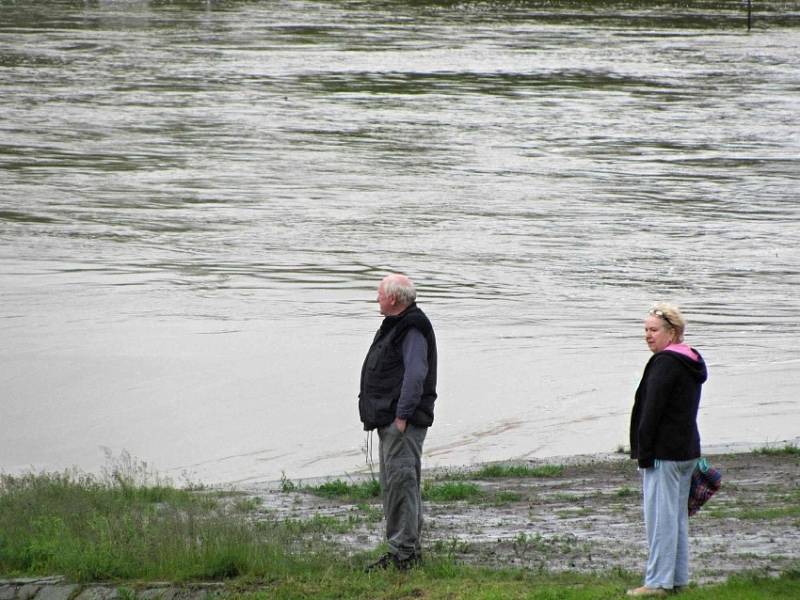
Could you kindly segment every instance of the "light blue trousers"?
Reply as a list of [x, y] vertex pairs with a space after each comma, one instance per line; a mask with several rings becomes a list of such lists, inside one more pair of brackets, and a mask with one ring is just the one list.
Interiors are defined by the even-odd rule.
[[671, 589], [677, 586], [686, 586], [689, 582], [688, 510], [688, 501], [692, 473], [697, 461], [693, 459], [686, 461], [657, 461], [654, 467], [643, 470], [643, 497], [645, 525], [649, 552], [644, 583], [645, 587]]

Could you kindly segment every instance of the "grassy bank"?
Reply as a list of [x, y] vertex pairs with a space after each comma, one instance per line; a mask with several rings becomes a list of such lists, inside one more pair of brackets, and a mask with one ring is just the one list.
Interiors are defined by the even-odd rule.
[[[640, 575], [613, 568], [601, 573], [552, 572], [547, 569], [463, 564], [459, 559], [459, 543], [436, 543], [427, 548], [425, 566], [410, 573], [385, 572], [366, 575], [361, 568], [376, 552], [344, 551], [338, 540], [358, 526], [380, 529], [379, 491], [374, 482], [331, 482], [308, 488], [285, 484], [284, 497], [312, 494], [326, 501], [345, 499], [355, 505], [344, 519], [316, 513], [305, 518], [282, 518], [255, 498], [241, 493], [176, 487], [128, 463], [97, 477], [75, 472], [0, 476], [0, 577], [62, 575], [79, 582], [112, 581], [121, 588], [149, 581], [226, 581], [224, 596], [247, 599], [288, 598], [621, 598], [625, 589], [640, 583]], [[564, 476], [564, 467], [492, 466], [465, 473], [426, 480], [425, 497], [444, 511], [458, 503], [476, 508], [507, 502], [525, 507], [532, 500], [502, 487], [509, 478], [523, 481]], [[800, 569], [788, 568], [778, 577], [757, 573], [731, 578], [723, 584], [691, 588], [680, 595], [685, 598], [800, 598]], [[787, 460], [797, 461], [796, 453], [786, 450]], [[723, 508], [730, 513], [736, 506]]]
[[262, 576], [278, 573], [284, 576], [303, 571], [318, 558], [314, 551], [294, 552], [293, 541], [297, 535], [289, 523], [251, 522], [246, 519], [249, 507], [211, 493], [198, 493], [162, 486], [146, 487], [104, 483], [85, 475], [65, 474], [41, 474], [18, 477], [3, 477], [0, 499], [0, 572], [9, 575], [36, 575], [61, 574], [78, 581], [144, 579], [149, 580], [166, 580], [218, 579], [243, 575]]

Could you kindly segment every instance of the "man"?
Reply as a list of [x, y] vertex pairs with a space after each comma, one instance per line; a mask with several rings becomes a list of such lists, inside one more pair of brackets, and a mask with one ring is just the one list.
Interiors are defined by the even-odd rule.
[[379, 438], [380, 476], [386, 523], [386, 535], [389, 551], [368, 567], [368, 571], [393, 566], [400, 570], [407, 570], [421, 563], [420, 535], [422, 526], [421, 482], [421, 454], [428, 427], [432, 425], [434, 403], [436, 399], [437, 351], [433, 327], [423, 311], [417, 307], [415, 286], [407, 276], [392, 273], [379, 284], [377, 301], [384, 319], [372, 343], [362, 367], [359, 400], [359, 412], [366, 431], [377, 430]]

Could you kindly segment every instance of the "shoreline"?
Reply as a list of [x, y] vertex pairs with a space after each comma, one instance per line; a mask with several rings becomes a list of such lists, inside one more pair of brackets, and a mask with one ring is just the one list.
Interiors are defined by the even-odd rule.
[[[506, 567], [563, 572], [597, 573], [615, 570], [639, 572], [647, 560], [639, 478], [635, 463], [626, 454], [609, 453], [519, 461], [500, 461], [487, 464], [538, 467], [557, 464], [563, 467], [559, 474], [543, 477], [476, 478], [479, 465], [423, 470], [424, 482], [464, 481], [479, 487], [478, 498], [454, 501], [424, 501], [425, 521], [423, 552], [445, 553], [466, 564], [493, 568]], [[751, 451], [704, 453], [704, 457], [723, 474], [722, 488], [690, 522], [692, 581], [699, 584], [718, 583], [733, 575], [753, 571], [774, 575], [800, 566], [800, 484], [800, 456], [795, 452], [783, 452], [779, 449], [798, 446], [784, 443], [768, 445], [775, 452]], [[379, 498], [359, 502], [319, 497], [302, 489], [322, 482], [296, 482], [290, 491], [259, 487], [238, 490], [257, 500], [264, 518], [305, 520], [321, 518], [352, 522], [356, 524], [332, 539], [344, 553], [353, 556], [374, 551], [383, 541], [382, 511]], [[326, 479], [353, 482], [369, 478], [368, 474]]]
[[[436, 476], [440, 474], [458, 472], [465, 473], [478, 469], [486, 465], [504, 465], [519, 464], [550, 465], [554, 464], [569, 465], [618, 460], [631, 460], [628, 456], [629, 448], [623, 450], [557, 455], [532, 458], [521, 458], [515, 457], [491, 461], [426, 467], [426, 460], [423, 452], [422, 465], [423, 478]], [[367, 480], [372, 476], [368, 467], [365, 466], [357, 470], [341, 472], [337, 474], [308, 477], [292, 477], [287, 473], [285, 478], [277, 479], [261, 479], [255, 478], [237, 482], [207, 484], [211, 488], [227, 489], [243, 491], [258, 491], [279, 490], [285, 480], [300, 486], [313, 486], [336, 480], [359, 482]], [[766, 442], [738, 442], [703, 445], [703, 456], [749, 454], [766, 449], [778, 449], [790, 446], [800, 447], [800, 437]], [[378, 467], [376, 462], [373, 474], [377, 477]]]
[[[388, 572], [385, 579], [414, 591], [430, 590], [433, 597], [450, 597], [451, 583], [438, 583], [443, 568], [452, 580], [466, 578], [468, 587], [495, 578], [503, 597], [515, 586], [539, 585], [601, 590], [610, 597], [640, 581], [646, 557], [639, 474], [635, 463], [620, 452], [566, 457], [557, 464], [549, 459], [484, 463], [479, 466], [427, 470], [423, 486], [425, 519], [422, 568], [411, 574]], [[273, 539], [283, 548], [275, 562], [251, 562], [247, 553], [260, 547], [249, 538], [226, 535], [222, 529], [212, 529], [225, 545], [232, 542], [246, 554], [221, 554], [222, 560], [242, 560], [221, 571], [215, 561], [196, 571], [193, 561], [189, 570], [109, 570], [89, 576], [70, 562], [58, 562], [29, 576], [0, 577], [0, 600], [208, 600], [228, 597], [257, 599], [279, 589], [297, 598], [299, 588], [321, 593], [347, 590], [356, 597], [379, 597], [384, 575], [373, 581], [361, 571], [383, 547], [383, 509], [374, 484], [354, 485], [339, 481], [336, 485], [311, 487], [291, 485], [275, 490], [198, 489], [181, 491], [185, 501], [199, 493], [203, 509], [189, 513], [199, 523], [207, 509], [235, 517], [230, 523], [278, 533]], [[700, 586], [699, 597], [716, 597], [718, 585], [795, 587], [800, 562], [800, 447], [790, 444], [747, 452], [704, 455], [723, 475], [722, 488], [690, 522], [691, 585]], [[166, 487], [157, 498], [145, 500], [180, 510], [181, 503], [167, 500]], [[338, 556], [335, 565], [313, 559], [315, 549]], [[298, 552], [298, 562], [290, 566], [279, 558]], [[340, 583], [322, 582], [334, 572]], [[139, 555], [127, 555], [126, 564], [139, 561]], [[69, 544], [59, 554], [71, 555]], [[206, 505], [204, 494], [216, 501]], [[87, 555], [85, 567], [96, 559]]]

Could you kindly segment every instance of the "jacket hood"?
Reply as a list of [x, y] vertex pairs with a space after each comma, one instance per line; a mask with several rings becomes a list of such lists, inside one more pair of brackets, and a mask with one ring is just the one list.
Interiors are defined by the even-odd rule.
[[668, 356], [677, 361], [690, 372], [693, 378], [699, 383], [704, 383], [708, 377], [707, 368], [703, 358], [697, 350], [693, 348], [691, 349], [697, 354], [697, 361], [682, 353], [668, 350], [662, 351], [656, 355]]

